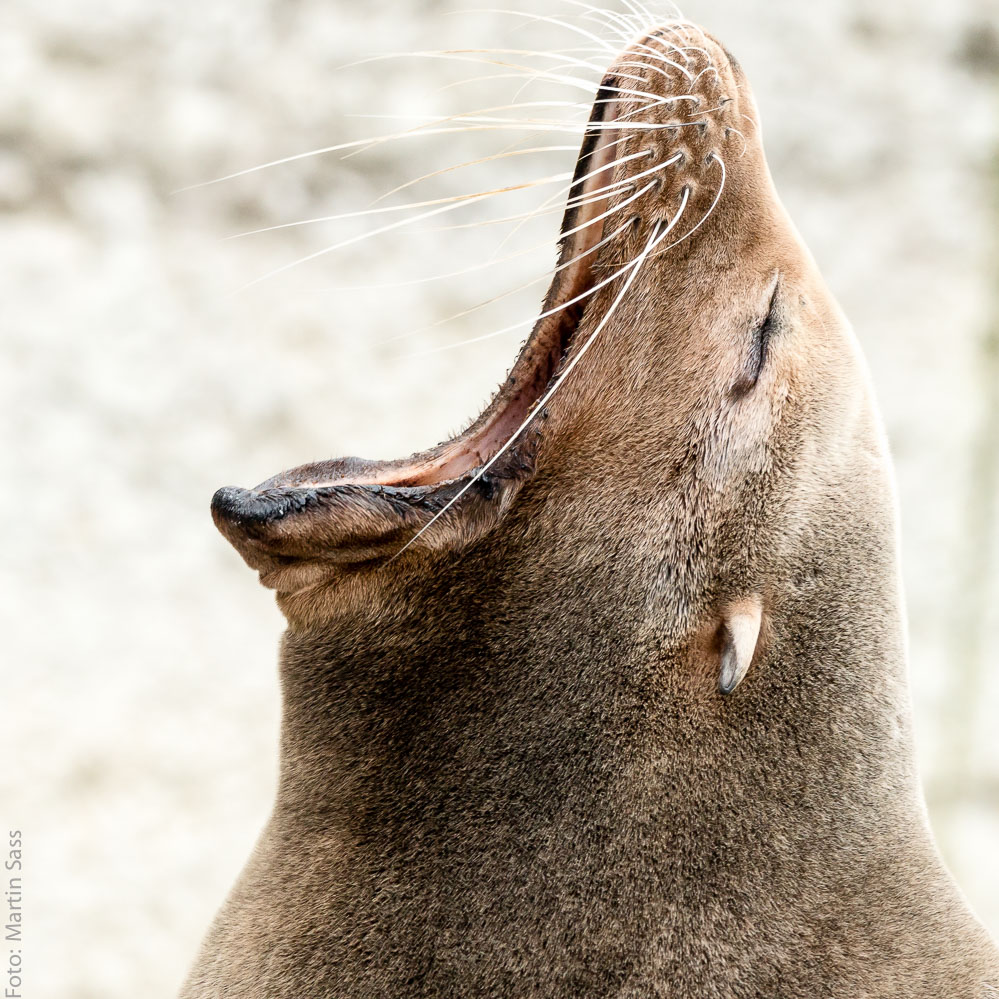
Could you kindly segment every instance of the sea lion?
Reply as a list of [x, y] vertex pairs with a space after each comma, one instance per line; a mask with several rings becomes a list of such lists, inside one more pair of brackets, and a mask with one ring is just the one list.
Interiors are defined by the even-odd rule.
[[481, 417], [457, 438], [400, 462], [326, 461], [280, 474], [252, 490], [223, 488], [212, 501], [216, 524], [276, 595], [289, 624], [282, 646], [283, 717], [279, 790], [273, 813], [246, 868], [214, 923], [181, 995], [185, 998], [569, 997], [982, 999], [999, 980], [999, 953], [944, 870], [928, 827], [914, 762], [892, 473], [859, 348], [773, 190], [746, 76], [715, 38], [685, 23], [671, 23], [636, 40], [608, 71], [582, 146], [557, 272], [540, 318], [506, 382]]

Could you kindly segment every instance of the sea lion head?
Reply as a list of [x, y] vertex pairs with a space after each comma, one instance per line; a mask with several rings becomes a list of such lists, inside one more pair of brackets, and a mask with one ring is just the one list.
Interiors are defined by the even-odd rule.
[[433, 629], [458, 607], [530, 603], [533, 616], [568, 623], [596, 602], [627, 606], [641, 632], [702, 659], [726, 692], [735, 689], [761, 645], [776, 638], [775, 620], [816, 613], [816, 588], [830, 590], [814, 631], [834, 605], [855, 601], [895, 619], [894, 512], [887, 456], [853, 335], [779, 201], [766, 162], [756, 106], [742, 68], [712, 36], [681, 22], [642, 35], [619, 56], [604, 78], [585, 136], [563, 225], [559, 264], [536, 326], [503, 386], [483, 414], [462, 435], [398, 462], [347, 458], [306, 465], [273, 477], [252, 490], [225, 488], [215, 495], [212, 512], [220, 529], [277, 595], [292, 624], [317, 628], [359, 614], [387, 623], [418, 611]]

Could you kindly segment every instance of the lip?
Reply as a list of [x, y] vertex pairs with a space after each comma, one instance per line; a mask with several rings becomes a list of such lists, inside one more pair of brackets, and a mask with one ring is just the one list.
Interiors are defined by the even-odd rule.
[[569, 203], [562, 222], [561, 250], [554, 277], [533, 330], [507, 378], [487, 408], [466, 431], [432, 449], [399, 460], [375, 461], [352, 457], [317, 462], [280, 473], [251, 489], [224, 487], [213, 496], [212, 511], [217, 525], [247, 532], [294, 514], [304, 514], [355, 499], [403, 512], [406, 507], [437, 512], [467, 489], [481, 500], [497, 499], [510, 485], [521, 484], [533, 474], [538, 440], [547, 412], [533, 410], [557, 375], [590, 302], [587, 293], [595, 283], [596, 246], [603, 238], [604, 223], [596, 220], [621, 193], [621, 187], [596, 200], [588, 196], [595, 190], [612, 183], [616, 132], [604, 125], [614, 109], [611, 75], [604, 80], [593, 109], [575, 168]]

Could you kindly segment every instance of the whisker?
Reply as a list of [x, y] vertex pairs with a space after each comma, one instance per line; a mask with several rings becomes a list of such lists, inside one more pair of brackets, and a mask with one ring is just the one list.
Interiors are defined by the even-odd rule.
[[[584, 124], [550, 119], [510, 119], [483, 117], [466, 119], [469, 123], [502, 124], [530, 129], [536, 127], [540, 130], [563, 131], [581, 134], [587, 131], [612, 131], [626, 129], [641, 131], [649, 131], [680, 128], [686, 126], [697, 126], [702, 123], [690, 122], [671, 122], [667, 123], [645, 122], [630, 122], [619, 119], [608, 121], [593, 121]], [[662, 98], [660, 103], [670, 103], [682, 101], [699, 101], [698, 97], [688, 94]], [[461, 116], [455, 121], [466, 121]]]
[[[510, 260], [541, 249], [549, 244], [547, 242], [517, 252], [496, 260], [495, 253], [489, 261], [446, 274], [423, 278], [418, 278], [411, 281], [394, 282], [384, 285], [354, 286], [354, 290], [380, 288], [403, 287], [407, 285], [420, 284], [432, 281], [441, 280], [448, 277], [454, 277]], [[676, 162], [679, 156], [675, 156], [650, 170], [646, 170], [625, 181], [620, 181], [592, 192], [588, 192], [585, 201], [581, 198], [571, 198], [567, 206], [577, 207], [583, 205], [587, 205], [614, 196], [610, 193], [604, 198], [593, 197], [593, 195], [606, 191], [612, 191], [648, 174]], [[581, 177], [573, 183], [554, 194], [549, 200], [554, 200], [561, 197], [575, 187], [599, 173], [612, 169], [622, 163], [648, 155], [646, 150], [627, 156], [621, 157]], [[422, 207], [440, 202], [427, 201], [399, 207], [406, 208]], [[327, 216], [326, 218], [309, 220], [307, 221], [329, 221], [346, 216]], [[347, 217], [366, 214], [363, 212], [348, 213]], [[470, 199], [479, 195], [464, 195], [465, 198]], [[285, 223], [285, 225], [295, 225], [304, 223]], [[268, 230], [253, 230], [258, 233]], [[570, 146], [564, 148], [573, 149], [576, 147]], [[272, 228], [282, 228], [285, 226], [276, 226]], [[498, 249], [502, 248], [505, 239]], [[566, 174], [561, 177], [572, 176]], [[450, 199], [439, 199], [442, 201]], [[534, 217], [533, 214], [527, 217]], [[385, 211], [389, 209], [379, 209]], [[571, 230], [575, 232], [579, 230]]]
[[692, 80], [692, 86], [706, 73], [713, 73], [717, 81], [721, 83], [721, 78], [714, 64], [707, 66], [698, 72], [697, 76]]
[[470, 196], [456, 204], [452, 203], [443, 205], [426, 212], [378, 228], [313, 252], [272, 270], [238, 288], [236, 292], [241, 292], [289, 270], [297, 266], [383, 233], [398, 229], [414, 222], [460, 208], [490, 196], [486, 194]]
[[698, 112], [690, 114], [690, 117], [694, 118], [713, 113], [719, 111], [723, 110], [725, 105], [723, 104], [721, 105]]
[[379, 196], [372, 204], [375, 204], [421, 182], [443, 174], [501, 159], [546, 152], [573, 152], [578, 148], [574, 145], [549, 146], [532, 147], [525, 149], [508, 149], [499, 153], [473, 160], [467, 161], [425, 174], [398, 186]]
[[681, 17], [676, 19], [671, 26], [670, 26], [681, 40], [689, 42], [689, 38], [684, 38], [679, 34], [678, 27], [682, 26], [686, 29], [692, 29], [697, 32], [704, 43], [708, 45], [708, 38], [700, 25], [696, 23]]
[[[601, 247], [615, 238], [631, 224], [630, 219], [591, 247], [567, 261], [529, 281], [492, 298], [432, 324], [378, 341], [379, 345], [400, 341], [441, 326], [470, 314], [493, 303], [544, 281], [550, 280], [552, 275], [557, 273], [596, 251]], [[487, 261], [453, 274], [461, 274], [500, 262], [550, 246], [550, 241], [534, 246], [528, 251], [520, 251], [498, 261]]]
[[[500, 242], [494, 252], [493, 256], [501, 250], [503, 246], [519, 232], [521, 228], [531, 220], [549, 212], [544, 209], [559, 198], [563, 192], [557, 192], [544, 200], [531, 212], [524, 217]], [[627, 142], [629, 137], [623, 137], [606, 143], [606, 148], [616, 147], [622, 143]], [[584, 155], [587, 159], [593, 156], [596, 150]], [[619, 158], [610, 165], [615, 165], [623, 160]]]
[[[285, 164], [328, 153], [369, 148], [385, 142], [408, 138], [420, 138], [443, 134], [450, 134], [473, 131], [508, 130], [491, 125], [484, 125], [480, 127], [425, 129], [421, 126], [392, 133], [382, 136], [349, 141], [287, 156], [250, 167], [206, 181], [200, 182], [175, 189], [172, 194], [178, 194], [220, 183]], [[581, 127], [570, 131], [583, 131]]]
[[[433, 124], [435, 119], [430, 119], [425, 123], [406, 130], [401, 134], [432, 135], [450, 132], [493, 131], [526, 131], [533, 135], [545, 132], [560, 132], [570, 134], [582, 134], [584, 127], [581, 122], [563, 122], [552, 119], [504, 119], [484, 117], [480, 119], [469, 119], [470, 125], [462, 116], [444, 120], [462, 122], [461, 127], [442, 129], [432, 129], [428, 126]], [[393, 133], [386, 137], [368, 140], [365, 146], [354, 150], [342, 158], [347, 159], [374, 148], [386, 141], [393, 141], [401, 133]]]
[[[551, 72], [539, 72], [520, 74], [526, 77], [514, 95], [514, 100], [519, 99], [521, 94], [531, 85], [540, 81], [559, 82], [558, 75], [560, 71], [570, 69], [572, 64], [557, 64], [550, 68]], [[599, 87], [599, 81], [585, 81], [589, 93], [595, 95]], [[634, 77], [630, 78], [639, 79]]]
[[[518, 55], [552, 59], [560, 58], [571, 52], [594, 52], [591, 48], [575, 48], [555, 49], [546, 51], [518, 48], [465, 48], [459, 49], [424, 50], [395, 52], [371, 56], [338, 67], [338, 69], [347, 69], [379, 61], [413, 58], [443, 58], [464, 56], [501, 55]], [[603, 65], [576, 57], [572, 57], [574, 64], [588, 68], [602, 75], [604, 71]], [[460, 59], [456, 61], [471, 61], [490, 64], [494, 60], [476, 59]]]
[[[601, 192], [621, 193], [631, 185], [632, 178], [625, 179], [572, 198], [562, 204], [561, 200], [574, 184], [555, 192], [547, 201], [560, 200], [559, 204], [547, 210], [534, 209], [530, 212], [500, 218], [450, 226], [421, 230], [411, 230], [410, 234], [417, 232], [432, 232], [449, 231], [515, 222], [523, 222], [542, 215], [558, 211], [564, 211], [566, 207], [580, 207], [607, 200], [614, 195]], [[593, 219], [585, 225], [562, 234], [564, 236], [574, 233], [598, 221], [634, 200], [632, 196], [610, 211]], [[672, 158], [659, 164], [655, 169], [662, 169], [676, 161], [677, 157]], [[639, 195], [650, 188], [644, 188]], [[643, 152], [637, 155], [647, 155]]]
[[400, 205], [386, 206], [300, 220], [260, 228], [231, 235], [224, 238], [233, 239], [283, 229], [373, 215], [414, 209], [443, 204], [449, 204], [453, 207], [460, 207], [462, 203], [481, 200], [485, 198], [569, 179], [573, 174], [568, 172], [554, 175], [534, 181], [472, 194], [458, 195]]
[[[586, 103], [571, 101], [538, 101], [522, 102], [475, 109], [458, 114], [445, 116], [421, 115], [410, 113], [363, 113], [348, 115], [344, 117], [380, 120], [410, 120], [418, 118], [426, 119], [420, 124], [433, 125], [456, 121], [486, 121], [501, 120], [488, 117], [488, 112], [534, 107], [589, 109], [593, 104], [613, 104], [617, 98], [603, 98]], [[647, 94], [649, 105], [658, 99], [657, 95]], [[554, 123], [569, 124], [569, 122], [555, 122]], [[501, 119], [509, 122], [514, 119]]]
[[645, 50], [651, 57], [656, 59], [664, 64], [672, 67], [680, 71], [689, 81], [693, 81], [693, 75], [689, 69], [670, 59], [664, 54], [655, 50], [643, 42], [634, 42], [634, 46]]
[[[496, 337], [520, 329], [525, 323], [550, 317], [585, 299], [620, 275], [624, 271], [619, 271], [586, 291], [559, 306], [506, 327], [458, 342], [408, 355], [410, 357], [419, 357], [448, 351]], [[622, 209], [652, 188], [654, 184], [650, 184], [611, 210], [583, 225], [562, 234], [562, 239], [579, 231]]]
[[595, 17], [601, 17], [618, 25], [623, 43], [627, 43], [628, 39], [638, 30], [633, 22], [624, 15], [618, 12], [603, 8], [599, 8], [579, 0], [563, 0], [563, 1], [588, 12], [588, 16]]
[[694, 60], [686, 53], [694, 49], [690, 46], [690, 38], [685, 38], [681, 39], [687, 44], [680, 45], [666, 37], [662, 33], [662, 29], [671, 30], [679, 39], [679, 34], [667, 24], [661, 26], [654, 31], [648, 33], [649, 40], [666, 47], [665, 51], [674, 52], [681, 56], [688, 65]]
[[[638, 20], [644, 24], [652, 24], [656, 19], [652, 13], [644, 6], [631, 0], [623, 0], [624, 4], [633, 12]], [[679, 14], [679, 10], [674, 3], [669, 5]]]
[[598, 82], [579, 77], [568, 76], [558, 71], [571, 68], [571, 64], [558, 64], [549, 70], [536, 69], [531, 67], [521, 67], [512, 63], [506, 64], [496, 63], [496, 65], [511, 68], [514, 72], [488, 74], [465, 78], [439, 87], [432, 93], [439, 94], [448, 90], [474, 83], [478, 83], [504, 79], [523, 79], [523, 83], [514, 96], [516, 100], [522, 91], [531, 84], [540, 81], [558, 83], [574, 87], [589, 94], [595, 94], [599, 86]]
[[614, 49], [605, 40], [581, 27], [551, 16], [530, 14], [525, 12], [507, 9], [483, 8], [481, 13], [493, 13], [525, 18], [531, 21], [539, 21], [553, 24], [592, 40], [604, 50], [613, 53]]
[[[682, 158], [683, 153], [678, 153], [650, 168], [624, 178], [620, 181], [586, 194], [587, 201], [582, 201], [578, 198], [569, 199], [568, 205], [574, 207], [578, 204], [587, 204], [606, 199], [593, 196], [604, 191], [614, 191], [614, 189], [633, 185], [635, 181], [652, 174], [656, 173], [677, 162]], [[626, 158], [632, 159], [638, 156], [648, 155], [648, 151], [643, 151]], [[573, 187], [586, 178], [582, 178], [574, 184]], [[625, 162], [623, 158], [620, 162]]]
[[[572, 173], [562, 173], [541, 180], [491, 191], [413, 203], [401, 206], [390, 206], [334, 216], [329, 216], [285, 224], [268, 228], [280, 228], [317, 222], [332, 221], [371, 214], [423, 207], [453, 201], [478, 199], [482, 197], [518, 190], [571, 178]], [[649, 155], [649, 151], [643, 150], [636, 153], [620, 157], [581, 176], [555, 193], [550, 200], [560, 198], [598, 174], [613, 169], [617, 166]], [[626, 179], [586, 193], [586, 200], [581, 200], [582, 196], [570, 198], [567, 207], [579, 204], [589, 204], [602, 199], [594, 196], [626, 185], [637, 179], [671, 164], [679, 159], [678, 155], [650, 169]], [[621, 143], [623, 139], [607, 144], [611, 146]], [[560, 147], [572, 150], [576, 147]], [[252, 232], [270, 231], [263, 229]]]
[[657, 66], [647, 63], [632, 61], [618, 63], [622, 66], [640, 67], [651, 71], [658, 74], [671, 83], [673, 78], [664, 70]]
[[738, 135], [743, 140], [743, 149], [740, 154], [740, 158], [745, 155], [748, 150], [748, 143], [744, 134], [738, 129], [733, 126], [727, 126], [728, 130]]
[[631, 33], [619, 21], [608, 15], [610, 12], [593, 9], [584, 12], [582, 16], [586, 19], [596, 23], [599, 27], [612, 33], [616, 41], [622, 46], [626, 45]]

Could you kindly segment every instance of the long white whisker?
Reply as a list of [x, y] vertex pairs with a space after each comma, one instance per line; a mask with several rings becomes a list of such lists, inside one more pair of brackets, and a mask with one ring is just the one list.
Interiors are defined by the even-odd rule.
[[[505, 130], [515, 130], [510, 128], [493, 125], [484, 125], [480, 127], [425, 129], [421, 126], [402, 130], [382, 136], [349, 141], [287, 156], [260, 164], [209, 180], [185, 186], [174, 190], [172, 194], [178, 194], [224, 182], [256, 172], [315, 156], [336, 152], [369, 148], [385, 142], [408, 138], [420, 138], [443, 134], [450, 134], [474, 131]], [[565, 131], [580, 132], [584, 129], [581, 124], [578, 128], [540, 129], [536, 131]]]
[[[574, 175], [569, 171], [537, 180], [488, 191], [409, 203], [402, 205], [386, 206], [300, 220], [256, 229], [232, 235], [225, 238], [232, 239], [283, 229], [381, 214], [447, 204], [458, 207], [458, 203], [468, 203], [503, 194], [571, 179]], [[648, 151], [642, 151], [619, 158], [588, 173], [556, 192], [553, 198], [561, 197], [596, 174], [609, 170], [620, 164], [648, 155]], [[618, 182], [586, 193], [589, 199], [595, 200], [594, 195], [613, 190], [626, 182]], [[386, 231], [393, 226], [377, 230], [369, 235]], [[418, 215], [411, 221], [417, 221], [426, 215]], [[660, 165], [664, 166], [674, 162], [675, 158]], [[652, 171], [646, 171], [635, 176], [640, 177]], [[356, 239], [364, 239], [363, 235]]]
[[657, 51], [643, 42], [635, 42], [633, 46], [645, 50], [650, 57], [681, 72], [689, 81], [693, 81], [693, 75], [689, 69], [670, 59], [661, 52]]
[[[595, 94], [599, 86], [599, 82], [587, 80], [583, 77], [573, 77], [560, 72], [571, 68], [571, 64], [558, 64], [549, 70], [533, 69], [529, 67], [520, 67], [515, 64], [496, 64], [501, 67], [511, 69], [511, 72], [480, 75], [451, 82], [436, 89], [433, 93], [438, 94], [452, 89], [470, 84], [506, 79], [522, 79], [523, 83], [514, 96], [515, 101], [519, 98], [520, 93], [528, 86], [539, 81], [557, 83], [572, 87], [591, 95]], [[638, 81], [642, 78], [632, 77]]]
[[[571, 101], [544, 101], [518, 102], [466, 111], [460, 114], [445, 116], [425, 116], [409, 114], [360, 114], [344, 116], [357, 118], [398, 119], [426, 118], [428, 124], [442, 124], [449, 121], [461, 120], [501, 110], [509, 110], [525, 107], [562, 107], [589, 108], [594, 104], [612, 103], [613, 99], [602, 98], [585, 103]], [[651, 105], [665, 102], [692, 99], [692, 95], [666, 96], [648, 91], [602, 84], [599, 89], [605, 92], [643, 98]], [[587, 81], [579, 81], [588, 93], [594, 93], [598, 88]], [[639, 77], [632, 77], [641, 82], [646, 82]], [[569, 81], [573, 78], [563, 78]]]
[[680, 44], [670, 42], [671, 47], [680, 54], [689, 63], [693, 61], [691, 57], [686, 55], [686, 50], [685, 46], [689, 45], [691, 39], [686, 34], [682, 33], [677, 25], [683, 22], [679, 21], [675, 21], [671, 23], [662, 23], [661, 30], [670, 32], [674, 35]]
[[[609, 121], [593, 121], [586, 123], [577, 123], [548, 119], [527, 119], [523, 120], [484, 117], [466, 119], [470, 123], [494, 124], [522, 128], [526, 130], [534, 129], [538, 131], [558, 131], [578, 133], [589, 131], [617, 131], [625, 128], [638, 131], [649, 131], [671, 129], [700, 124], [689, 122], [659, 123], [647, 122], [626, 122], [620, 119]], [[698, 102], [700, 98], [689, 94], [660, 98], [661, 103], [670, 103], [682, 101]], [[465, 122], [466, 118], [458, 117], [454, 121]]]
[[[571, 69], [571, 64], [557, 64], [549, 68], [550, 72], [537, 71], [532, 73], [526, 72], [521, 74], [524, 78], [523, 82], [514, 95], [514, 99], [518, 100], [523, 92], [531, 85], [541, 81], [559, 82], [558, 76], [565, 70]], [[585, 86], [588, 93], [595, 96], [599, 87], [599, 81], [585, 81]], [[582, 88], [584, 83], [572, 84]], [[630, 77], [638, 81], [637, 77]]]
[[[656, 19], [648, 9], [641, 5], [628, 0], [623, 0], [624, 4], [632, 11], [640, 22], [647, 25], [651, 25]], [[679, 12], [675, 4], [671, 4], [672, 7]]]
[[573, 145], [531, 147], [526, 149], [508, 149], [496, 154], [460, 163], [425, 174], [398, 186], [379, 196], [372, 204], [375, 204], [421, 182], [447, 173], [501, 159], [544, 152], [572, 152], [578, 148]]
[[587, 38], [608, 52], [614, 53], [614, 49], [605, 40], [581, 27], [551, 16], [537, 15], [508, 9], [485, 8], [480, 12], [501, 14], [528, 19], [530, 21], [539, 21], [553, 24]]
[[[620, 226], [591, 247], [567, 261], [556, 266], [553, 271], [549, 271], [527, 282], [453, 315], [426, 326], [377, 341], [381, 344], [397, 342], [441, 326], [470, 314], [495, 302], [546, 280], [550, 280], [552, 275], [557, 273], [596, 251], [601, 247], [615, 238], [631, 224], [631, 220], [627, 220]], [[550, 245], [550, 240], [527, 251], [521, 251], [502, 259], [507, 260]], [[490, 265], [494, 262], [490, 261], [455, 273], [460, 274]]]
[[619, 63], [620, 66], [640, 67], [646, 70], [650, 70], [661, 76], [672, 84], [673, 78], [664, 70], [657, 66], [647, 63], [635, 61], [627, 61]]
[[675, 42], [663, 36], [661, 29], [662, 27], [669, 29], [669, 25], [664, 25], [657, 29], [646, 33], [646, 37], [655, 42], [668, 47], [667, 51], [674, 52], [685, 60], [689, 65], [692, 60], [686, 53], [689, 50], [689, 39], [684, 39], [688, 44], [684, 46], [679, 45]]
[[460, 208], [489, 196], [484, 194], [470, 197], [456, 204], [446, 204], [415, 216], [398, 221], [347, 239], [304, 256], [272, 270], [240, 287], [237, 291], [241, 292], [304, 263], [383, 233], [394, 230], [418, 221]]
[[682, 26], [686, 29], [692, 28], [699, 34], [702, 41], [706, 44], [708, 44], [707, 36], [699, 24], [681, 17], [675, 20], [672, 26], [668, 25], [666, 27], [671, 27], [677, 35], [682, 40], [689, 42], [689, 37], [685, 38], [679, 33], [678, 26]]
[[[499, 105], [466, 111], [459, 114], [442, 116], [407, 113], [354, 113], [344, 116], [351, 118], [384, 120], [399, 119], [405, 120], [420, 119], [433, 124], [441, 123], [483, 115], [492, 112], [522, 108], [544, 107], [563, 108], [588, 109], [592, 102], [547, 100], [523, 102]], [[605, 99], [601, 103], [611, 103], [613, 99]]]
[[622, 46], [626, 44], [630, 36], [630, 32], [626, 31], [619, 22], [610, 17], [606, 16], [608, 12], [600, 11], [587, 11], [582, 14], [583, 18], [593, 22], [600, 28], [612, 33], [618, 44]]
[[588, 16], [596, 18], [602, 17], [605, 21], [611, 24], [617, 24], [618, 31], [623, 43], [626, 43], [636, 30], [632, 22], [624, 15], [614, 11], [593, 6], [580, 0], [563, 0], [571, 5], [586, 11]]
[[740, 154], [740, 158], [745, 155], [748, 150], [748, 142], [744, 134], [738, 129], [732, 126], [728, 126], [728, 130], [740, 136], [743, 142], [743, 149]]
[[[592, 52], [592, 49], [570, 48], [544, 51], [518, 48], [470, 48], [462, 49], [423, 50], [396, 52], [372, 56], [343, 65], [337, 69], [351, 68], [379, 61], [414, 58], [443, 58], [465, 56], [504, 55], [517, 55], [551, 59], [564, 58], [568, 53], [581, 51]], [[602, 64], [571, 56], [573, 64], [590, 69], [602, 75], [605, 69]], [[494, 63], [494, 60], [476, 59], [461, 59], [457, 61], [473, 61], [483, 63]]]
[[698, 72], [698, 73], [691, 82], [691, 86], [695, 85], [701, 77], [706, 73], [713, 73], [717, 81], [721, 83], [721, 78], [717, 70], [714, 65], [708, 65]]
[[[541, 249], [548, 244], [547, 240], [544, 244], [539, 244], [506, 256], [498, 260], [494, 257], [487, 261], [449, 273], [416, 279], [410, 281], [396, 282], [381, 285], [351, 286], [342, 290], [372, 290], [407, 286], [430, 282], [458, 276], [513, 259]], [[594, 197], [592, 195], [605, 191], [611, 191], [647, 174], [663, 168], [678, 160], [680, 156], [676, 156], [652, 169], [644, 171], [628, 179], [624, 182], [619, 182], [597, 190], [593, 192], [587, 192], [586, 199], [571, 199], [567, 206], [576, 207], [607, 199]], [[602, 172], [626, 161], [648, 155], [645, 150], [613, 162], [580, 178], [573, 184], [552, 196], [552, 200], [557, 198], [595, 174]], [[567, 232], [563, 235], [571, 235], [587, 226], [581, 226]], [[536, 282], [532, 281], [521, 287], [526, 287]], [[607, 241], [606, 239], [597, 244], [598, 246]], [[470, 195], [466, 198], [476, 197], [476, 195]], [[428, 202], [424, 204], [433, 204], [433, 202]], [[614, 196], [610, 193], [607, 197]], [[614, 235], [621, 230], [616, 230]], [[605, 216], [599, 216], [600, 220]]]
[[260, 228], [231, 235], [225, 238], [234, 239], [284, 229], [380, 214], [411, 210], [436, 205], [444, 204], [459, 208], [461, 203], [468, 203], [503, 194], [565, 180], [572, 178], [572, 173], [564, 172], [531, 182], [467, 195], [458, 195], [399, 205], [386, 206], [300, 220]]

